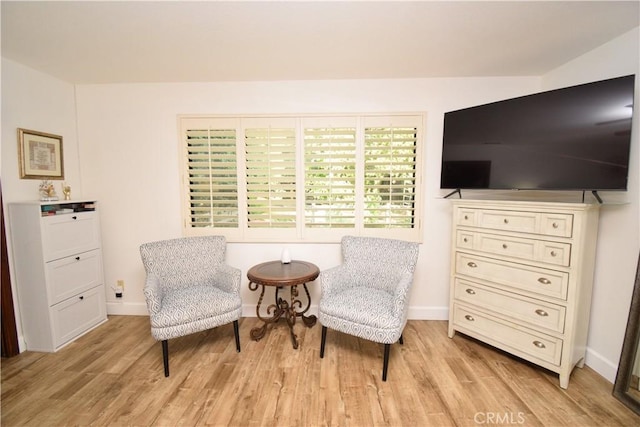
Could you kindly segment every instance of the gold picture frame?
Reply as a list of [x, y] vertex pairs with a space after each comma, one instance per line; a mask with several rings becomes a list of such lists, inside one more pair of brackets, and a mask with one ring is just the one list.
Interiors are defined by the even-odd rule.
[[62, 136], [55, 135], [36, 131], [18, 128], [18, 135], [19, 154], [20, 168], [20, 179], [39, 179], [64, 180], [63, 150], [63, 140]]

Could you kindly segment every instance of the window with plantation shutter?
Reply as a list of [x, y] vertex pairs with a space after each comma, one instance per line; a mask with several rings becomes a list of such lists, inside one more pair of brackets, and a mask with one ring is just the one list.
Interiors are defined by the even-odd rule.
[[311, 127], [304, 129], [305, 211], [305, 227], [314, 228], [355, 228], [356, 221], [356, 127]]
[[364, 228], [413, 228], [415, 224], [416, 166], [417, 127], [385, 126], [383, 127], [366, 127], [364, 131], [364, 190], [365, 194], [364, 217]]
[[318, 114], [314, 115], [248, 116], [180, 116], [179, 120], [183, 158], [182, 175], [184, 231], [186, 235], [222, 234], [231, 242], [338, 242], [343, 235], [363, 235], [421, 241], [421, 159], [424, 117], [420, 114], [359, 114], [344, 115]]
[[187, 180], [189, 199], [188, 207], [189, 211], [188, 220], [189, 227], [200, 228], [237, 228], [239, 223], [236, 142], [236, 128], [213, 128], [194, 122], [188, 124], [184, 131], [187, 163]]
[[296, 228], [296, 137], [295, 128], [286, 128], [268, 127], [245, 129], [246, 175], [247, 223], [248, 228]]

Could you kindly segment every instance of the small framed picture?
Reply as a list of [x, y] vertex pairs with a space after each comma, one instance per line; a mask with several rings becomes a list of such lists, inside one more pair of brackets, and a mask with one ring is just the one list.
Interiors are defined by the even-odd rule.
[[24, 129], [18, 129], [19, 158], [20, 164], [20, 179], [43, 179], [60, 180], [64, 179], [63, 152], [63, 138], [61, 136]]

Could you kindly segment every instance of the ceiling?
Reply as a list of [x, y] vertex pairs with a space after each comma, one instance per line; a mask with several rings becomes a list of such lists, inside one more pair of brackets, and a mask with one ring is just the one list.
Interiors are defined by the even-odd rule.
[[1, 48], [3, 57], [72, 83], [185, 82], [399, 78], [541, 75], [640, 25], [640, 1], [414, 1], [290, 1], [286, 2], [264, 1], [124, 1], [102, 2], [96, 1], [42, 2], [2, 0], [1, 5]]

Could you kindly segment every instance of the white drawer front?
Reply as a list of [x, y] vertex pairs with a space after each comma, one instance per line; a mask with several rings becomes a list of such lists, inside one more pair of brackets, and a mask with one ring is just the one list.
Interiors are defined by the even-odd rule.
[[570, 266], [571, 248], [571, 244], [558, 242], [540, 241], [540, 249], [536, 258], [542, 262], [568, 267]]
[[478, 226], [485, 228], [508, 231], [516, 231], [526, 233], [536, 233], [538, 228], [539, 215], [534, 212], [500, 211], [502, 210], [482, 210], [480, 213]]
[[563, 333], [564, 331], [566, 309], [562, 306], [546, 303], [532, 299], [523, 297], [519, 297], [495, 290], [488, 289], [470, 282], [459, 279], [455, 279], [455, 286], [454, 290], [456, 299], [461, 301], [488, 309], [527, 323], [536, 328], [545, 328], [557, 332]]
[[96, 212], [78, 212], [80, 213], [64, 214], [42, 218], [43, 238], [43, 248], [46, 261], [54, 260], [95, 249], [100, 248], [100, 234], [98, 218]]
[[465, 254], [458, 252], [456, 256], [456, 263], [455, 270], [457, 274], [488, 281], [494, 283], [543, 295], [566, 300], [569, 277], [568, 273], [551, 270], [525, 265]]
[[52, 323], [55, 348], [71, 340], [82, 333], [106, 319], [106, 306], [104, 288], [100, 286], [81, 293], [52, 307]]
[[559, 242], [552, 242], [541, 240], [522, 238], [492, 234], [478, 233], [465, 230], [457, 230], [456, 240], [458, 248], [465, 249], [471, 249], [482, 252], [526, 260], [543, 262], [555, 265], [565, 266], [569, 266], [570, 262], [571, 244]]
[[529, 239], [524, 239], [512, 238], [498, 235], [482, 234], [477, 235], [478, 245], [478, 250], [485, 252], [530, 260], [536, 260], [536, 245], [537, 241]]
[[95, 250], [52, 261], [46, 264], [47, 278], [49, 289], [49, 303], [52, 305], [71, 297], [82, 291], [101, 285], [103, 281], [102, 276], [102, 259], [100, 250]]
[[563, 341], [561, 339], [521, 328], [516, 325], [493, 318], [456, 304], [454, 308], [454, 323], [464, 329], [478, 333], [488, 338], [488, 342], [512, 352], [525, 354], [555, 365], [559, 365], [561, 356]]
[[462, 230], [458, 230], [456, 234], [456, 247], [463, 249], [474, 249], [474, 241], [477, 234], [472, 232]]
[[456, 224], [463, 226], [475, 226], [477, 223], [477, 219], [480, 211], [478, 209], [462, 208], [457, 208], [456, 211]]
[[490, 209], [457, 208], [456, 224], [460, 226], [478, 227], [487, 229], [525, 233], [545, 235], [557, 237], [571, 237], [573, 233], [573, 215], [561, 213], [548, 213]]
[[567, 214], [541, 214], [541, 233], [552, 236], [565, 237], [571, 237], [573, 233], [573, 215]]

